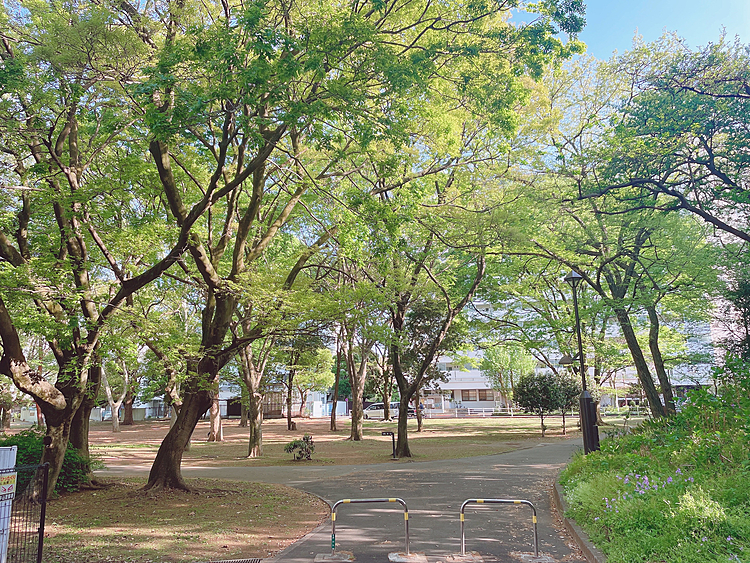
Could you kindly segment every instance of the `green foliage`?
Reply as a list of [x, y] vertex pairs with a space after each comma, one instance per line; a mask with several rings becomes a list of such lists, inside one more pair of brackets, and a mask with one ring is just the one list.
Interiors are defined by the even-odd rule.
[[294, 459], [299, 460], [305, 459], [310, 461], [314, 450], [314, 444], [312, 436], [306, 433], [303, 438], [294, 440], [287, 444], [284, 449], [285, 452], [294, 454]]
[[718, 393], [713, 394], [704, 389], [693, 391], [678, 414], [668, 418], [647, 421], [628, 435], [603, 440], [601, 450], [585, 456], [578, 455], [560, 476], [570, 504], [570, 515], [580, 523], [613, 563], [662, 560], [697, 563], [707, 561], [745, 561], [750, 542], [750, 492], [746, 484], [750, 474], [750, 383], [748, 365], [731, 358], [717, 376], [721, 382]]
[[558, 382], [552, 374], [546, 373], [535, 374], [531, 373], [521, 377], [515, 389], [515, 401], [520, 406], [530, 412], [541, 414], [546, 414], [560, 408], [562, 397], [560, 386]]
[[[55, 488], [55, 492], [76, 491], [83, 484], [88, 482], [91, 468], [91, 460], [83, 458], [69, 443], [66, 450], [61, 470]], [[0, 447], [17, 446], [16, 465], [32, 465], [39, 464], [42, 457], [44, 433], [34, 429], [28, 429], [0, 440]], [[19, 473], [18, 489], [23, 490], [28, 482], [34, 475], [30, 473]]]

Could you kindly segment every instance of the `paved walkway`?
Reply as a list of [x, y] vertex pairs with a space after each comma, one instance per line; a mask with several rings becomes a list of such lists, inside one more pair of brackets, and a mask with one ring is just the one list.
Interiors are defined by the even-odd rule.
[[[585, 561], [552, 513], [550, 491], [553, 479], [575, 451], [581, 448], [580, 440], [567, 440], [496, 455], [432, 462], [320, 467], [269, 467], [183, 468], [184, 477], [202, 477], [285, 484], [317, 495], [332, 504], [341, 499], [400, 497], [408, 504], [409, 516], [410, 551], [424, 553], [428, 563], [448, 562], [450, 554], [460, 554], [460, 505], [468, 498], [501, 498], [530, 500], [538, 511], [539, 552], [556, 562], [577, 563]], [[345, 504], [338, 508], [336, 535], [337, 552], [351, 552], [358, 563], [386, 563], [390, 552], [404, 552], [405, 537], [403, 511], [399, 503], [368, 504]], [[520, 561], [519, 553], [533, 554], [533, 531], [531, 509], [527, 506], [483, 504], [467, 506], [465, 519], [466, 552], [478, 551], [486, 563]], [[317, 554], [331, 554], [331, 524], [330, 520], [276, 556], [270, 561], [288, 563], [311, 563]], [[112, 475], [140, 474], [136, 468], [111, 466], [105, 473]]]

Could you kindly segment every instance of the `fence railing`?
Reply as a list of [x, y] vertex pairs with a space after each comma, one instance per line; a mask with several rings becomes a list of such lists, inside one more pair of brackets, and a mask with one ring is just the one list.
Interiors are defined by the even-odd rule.
[[0, 480], [14, 481], [13, 491], [3, 494], [0, 486], [0, 529], [7, 530], [7, 545], [4, 536], [0, 551], [0, 563], [41, 563], [42, 560], [49, 464], [41, 465], [26, 465], [0, 471]]
[[396, 502], [402, 505], [404, 511], [405, 533], [405, 555], [409, 556], [409, 526], [408, 509], [405, 501], [399, 498], [371, 498], [367, 499], [343, 499], [334, 503], [331, 515], [332, 523], [331, 546], [331, 557], [335, 556], [336, 541], [335, 537], [336, 521], [336, 509], [342, 504], [359, 504], [382, 503], [391, 503]]
[[465, 556], [465, 533], [464, 529], [465, 513], [466, 506], [470, 504], [513, 504], [517, 505], [521, 504], [529, 506], [532, 510], [533, 535], [534, 551], [535, 557], [538, 557], [538, 543], [537, 520], [537, 514], [534, 506], [529, 500], [505, 499], [468, 499], [461, 505], [460, 513], [461, 556]]

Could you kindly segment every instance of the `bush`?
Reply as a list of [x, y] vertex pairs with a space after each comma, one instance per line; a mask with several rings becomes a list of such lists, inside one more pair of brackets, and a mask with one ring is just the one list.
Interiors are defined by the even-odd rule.
[[[91, 461], [83, 457], [69, 443], [65, 454], [63, 463], [54, 492], [71, 491], [77, 491], [81, 484], [87, 483], [91, 465]], [[43, 442], [44, 433], [34, 429], [29, 429], [7, 437], [0, 439], [0, 447], [17, 446], [17, 452], [16, 465], [36, 465], [40, 463], [44, 446]], [[19, 491], [25, 488], [33, 474], [26, 473], [18, 475], [18, 483], [17, 487]]]
[[311, 435], [305, 434], [301, 441], [300, 439], [294, 440], [285, 446], [285, 452], [289, 453], [293, 453], [298, 450], [293, 459], [300, 460], [304, 459], [311, 460], [312, 452], [314, 452], [314, 443]]

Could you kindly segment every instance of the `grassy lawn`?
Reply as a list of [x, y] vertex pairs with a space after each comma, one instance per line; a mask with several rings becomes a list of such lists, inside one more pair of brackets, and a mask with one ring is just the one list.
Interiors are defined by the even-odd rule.
[[190, 493], [175, 491], [148, 494], [138, 491], [144, 482], [141, 478], [112, 481], [107, 488], [64, 495], [49, 504], [43, 561], [64, 563], [125, 562], [171, 562], [261, 558], [269, 556], [297, 540], [325, 519], [329, 513], [328, 505], [320, 499], [288, 487], [273, 485], [212, 480], [188, 480], [194, 490]]
[[[63, 495], [49, 504], [44, 561], [52, 563], [127, 562], [179, 562], [269, 557], [306, 534], [329, 515], [328, 505], [317, 498], [284, 486], [209, 480], [192, 480], [193, 493], [167, 492], [151, 494], [140, 491], [144, 479], [105, 479], [106, 488]], [[330, 465], [384, 463], [406, 463], [410, 461], [391, 462], [391, 437], [381, 436], [382, 431], [396, 431], [396, 422], [364, 421], [365, 439], [360, 442], [348, 441], [350, 420], [339, 420], [339, 430], [331, 433], [328, 420], [296, 419], [298, 431], [287, 432], [285, 419], [264, 421], [264, 456], [258, 459], [247, 459], [247, 429], [238, 427], [238, 421], [226, 421], [224, 427], [225, 442], [206, 443], [207, 423], [201, 422], [196, 429], [190, 450], [185, 455], [183, 465], [217, 466]], [[547, 436], [541, 439], [538, 417], [517, 416], [462, 419], [425, 419], [423, 432], [416, 433], [416, 420], [409, 420], [409, 440], [415, 462], [500, 453], [540, 443], [563, 439], [561, 418], [546, 418]], [[92, 453], [106, 465], [149, 467], [168, 428], [165, 422], [142, 422], [113, 434], [110, 423], [92, 423], [90, 435]], [[284, 444], [307, 433], [314, 435], [315, 449], [312, 461], [295, 462], [283, 450]], [[568, 419], [568, 436], [577, 434], [576, 419]]]

